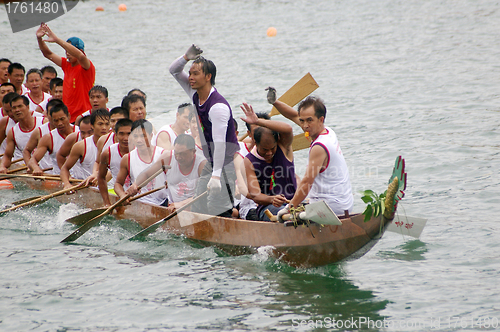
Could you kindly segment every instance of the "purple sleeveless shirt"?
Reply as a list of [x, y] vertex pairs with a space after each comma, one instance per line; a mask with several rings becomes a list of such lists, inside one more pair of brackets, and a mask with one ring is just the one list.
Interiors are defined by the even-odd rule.
[[203, 152], [206, 159], [213, 165], [213, 156], [214, 150], [212, 132], [212, 124], [209, 119], [209, 111], [214, 104], [222, 103], [228, 106], [230, 113], [230, 117], [227, 128], [226, 137], [226, 144], [224, 165], [228, 164], [233, 161], [234, 154], [239, 151], [239, 147], [238, 140], [236, 136], [234, 122], [231, 108], [229, 104], [222, 95], [221, 96], [216, 89], [208, 98], [203, 105], [199, 106], [199, 97], [197, 91], [193, 96], [193, 102], [196, 107], [201, 125], [202, 127], [200, 132], [203, 132], [205, 142], [202, 141]]
[[[289, 200], [293, 197], [297, 188], [295, 173], [294, 168], [294, 163], [289, 161], [284, 154], [279, 146], [278, 147], [271, 163], [267, 163], [265, 160], [261, 160], [251, 153], [247, 154], [246, 158], [247, 158], [252, 162], [260, 188], [261, 193], [271, 196], [283, 194]], [[259, 205], [257, 209], [258, 214], [265, 206]]]

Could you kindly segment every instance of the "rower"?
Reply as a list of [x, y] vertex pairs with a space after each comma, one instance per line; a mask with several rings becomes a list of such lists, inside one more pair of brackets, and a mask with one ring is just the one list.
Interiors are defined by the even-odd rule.
[[7, 133], [14, 127], [17, 122], [11, 110], [10, 100], [18, 95], [14, 92], [9, 92], [2, 99], [4, 107], [2, 108], [5, 114], [0, 120], [0, 154], [4, 153], [7, 142], [6, 141]]
[[308, 196], [310, 203], [325, 201], [335, 214], [342, 215], [353, 210], [353, 198], [348, 169], [335, 132], [324, 124], [326, 113], [326, 107], [321, 99], [316, 97], [308, 97], [299, 104], [298, 111], [280, 101], [276, 100], [276, 90], [269, 88], [268, 101], [276, 107], [281, 114], [301, 126], [304, 132], [308, 133], [312, 141], [310, 148], [307, 168], [304, 176], [295, 194], [287, 207], [279, 212], [279, 217], [289, 212], [289, 206], [297, 207]]
[[91, 105], [91, 109], [83, 113], [76, 118], [75, 124], [78, 125], [82, 117], [89, 115], [93, 112], [98, 109], [107, 109], [108, 97], [108, 89], [100, 85], [94, 85], [89, 91], [88, 96], [89, 94], [89, 100]]
[[136, 94], [132, 94], [129, 96], [127, 96], [123, 99], [121, 107], [127, 110], [129, 115], [130, 120], [134, 122], [138, 120], [145, 119], [147, 114], [146, 107], [146, 103], [145, 98], [140, 95]]
[[45, 66], [40, 70], [42, 74], [42, 91], [50, 94], [50, 83], [52, 79], [57, 78], [57, 72], [55, 68], [52, 66], [49, 65]]
[[[49, 59], [57, 65], [61, 67], [64, 73], [64, 96], [63, 101], [70, 111], [71, 116], [70, 120], [72, 124], [76, 120], [77, 116], [90, 109], [91, 107], [88, 96], [88, 92], [94, 84], [96, 71], [93, 63], [89, 60], [84, 52], [84, 43], [79, 37], [71, 37], [65, 41], [60, 38], [49, 28], [47, 24], [42, 23], [36, 32], [37, 39], [40, 50], [45, 58]], [[48, 47], [46, 42], [54, 42], [63, 48], [66, 52], [66, 58], [60, 56], [52, 52]], [[48, 40], [43, 40], [44, 35], [48, 37]]]
[[202, 156], [196, 154], [195, 140], [189, 135], [185, 134], [181, 134], [175, 139], [173, 149], [168, 153], [163, 153], [159, 160], [155, 162], [152, 166], [140, 174], [128, 190], [126, 192], [133, 195], [137, 194], [137, 184], [142, 182], [152, 175], [164, 165], [171, 165], [170, 169], [166, 170], [166, 179], [167, 181], [170, 201], [168, 207], [169, 212], [173, 212], [177, 208], [179, 208], [191, 201], [195, 194], [197, 182], [200, 177], [207, 160]]
[[[40, 70], [36, 68], [32, 68], [34, 69], [30, 69], [26, 75], [26, 86], [30, 90], [26, 95], [29, 99], [29, 111], [35, 112], [33, 116], [45, 116], [43, 114], [46, 110], [46, 105], [51, 96], [50, 94], [43, 92], [42, 87], [42, 74]], [[38, 107], [42, 108], [42, 112], [36, 111]]]
[[9, 81], [8, 68], [12, 62], [8, 59], [6, 58], [1, 58], [0, 61], [0, 85], [8, 82]]
[[[80, 121], [80, 126], [76, 126], [79, 130], [67, 136], [59, 149], [56, 154], [56, 158], [59, 168], [62, 168], [62, 166], [66, 161], [73, 147], [76, 143], [84, 140], [94, 134], [93, 128], [91, 124], [91, 116], [84, 116]], [[71, 175], [79, 166], [79, 165], [72, 168]]]
[[10, 166], [11, 165], [12, 157], [18, 158], [22, 158], [22, 153], [33, 131], [48, 120], [41, 117], [35, 117], [31, 116], [29, 108], [29, 99], [25, 96], [16, 95], [10, 102], [15, 119], [19, 122], [8, 132], [6, 140], [7, 142], [5, 150], [0, 167], [0, 173], [5, 173]]
[[43, 171], [40, 167], [39, 162], [47, 152], [52, 163], [52, 174], [60, 174], [60, 169], [57, 162], [56, 155], [57, 151], [59, 150], [65, 139], [70, 134], [79, 131], [78, 127], [71, 124], [69, 120], [69, 112], [66, 106], [62, 103], [53, 106], [50, 112], [52, 118], [52, 122], [55, 127], [49, 134], [42, 136], [28, 164], [29, 169], [32, 171], [33, 175], [43, 175]]
[[[50, 110], [57, 104], [63, 103], [58, 99], [52, 99], [47, 103], [46, 107], [49, 114], [47, 117], [49, 121], [45, 123], [32, 133], [28, 142], [25, 147], [23, 151], [23, 156], [26, 166], [28, 164], [33, 152], [36, 148], [40, 140], [44, 135], [49, 134], [51, 130], [56, 129], [52, 122], [52, 119], [50, 115]], [[50, 168], [52, 167], [52, 163], [48, 155], [46, 153], [40, 161], [39, 164], [42, 169]], [[52, 171], [48, 171], [47, 174], [52, 174]]]
[[61, 168], [61, 180], [63, 181], [65, 189], [70, 188], [72, 185], [69, 180], [70, 176], [70, 171], [78, 161], [80, 167], [74, 171], [74, 178], [79, 179], [85, 179], [85, 183], [89, 183], [96, 184], [97, 178], [97, 172], [94, 172], [94, 165], [96, 161], [97, 153], [97, 142], [100, 137], [107, 134], [109, 131], [109, 112], [105, 108], [94, 111], [90, 117], [93, 130], [93, 135], [77, 143], [73, 146], [69, 155], [66, 161]]
[[145, 101], [147, 100], [147, 96], [145, 92], [138, 88], [135, 88], [131, 90], [127, 93], [127, 96], [131, 96], [131, 95], [135, 94], [143, 97]]
[[6, 94], [11, 92], [15, 92], [16, 90], [15, 86], [11, 83], [9, 82], [7, 82], [0, 85], [0, 116], [3, 117], [8, 115], [3, 111], [3, 98]]
[[248, 124], [260, 126], [253, 130], [253, 138], [255, 142], [255, 148], [251, 153], [247, 154], [244, 161], [247, 181], [248, 185], [248, 197], [258, 204], [256, 213], [259, 220], [271, 221], [264, 212], [268, 209], [271, 213], [275, 214], [286, 204], [287, 200], [292, 198], [297, 187], [293, 158], [293, 151], [292, 147], [293, 137], [293, 130], [291, 126], [283, 122], [274, 120], [266, 120], [257, 117], [250, 105], [243, 103], [242, 109], [246, 117], [241, 119]]
[[[110, 206], [109, 191], [114, 191], [114, 186], [120, 167], [120, 163], [124, 155], [129, 154], [129, 147], [128, 142], [132, 127], [133, 122], [127, 118], [118, 120], [114, 128], [115, 136], [118, 140], [118, 143], [113, 144], [105, 149], [103, 151], [99, 158], [98, 183], [99, 190], [104, 202], [104, 206]], [[127, 178], [124, 183], [123, 186], [126, 191], [130, 185], [130, 178]], [[111, 174], [111, 181], [106, 181], [108, 174], [108, 168]]]
[[172, 150], [173, 143], [178, 135], [186, 133], [189, 128], [189, 114], [192, 108], [194, 109], [193, 105], [188, 103], [180, 104], [177, 110], [176, 117], [174, 124], [162, 126], [153, 141], [153, 144], [161, 147], [166, 150]]
[[13, 63], [8, 67], [9, 81], [15, 86], [16, 90], [16, 94], [17, 93], [21, 95], [24, 95], [29, 92], [29, 89], [23, 84], [25, 76], [25, 68], [19, 63]]
[[[202, 50], [193, 44], [186, 52], [172, 63], [169, 70], [174, 77], [185, 91], [192, 99], [197, 111], [204, 138], [206, 144], [202, 145], [207, 161], [203, 175], [198, 183], [197, 196], [209, 189], [208, 198], [201, 199], [194, 203], [192, 210], [198, 212], [227, 217], [231, 217], [234, 200], [233, 195], [235, 187], [236, 174], [233, 162], [234, 154], [240, 149], [235, 132], [232, 112], [228, 102], [214, 87], [216, 74], [216, 68], [213, 62], [200, 56]], [[194, 60], [188, 74], [182, 71], [189, 60]]]
[[[124, 190], [124, 185], [127, 177], [130, 176], [130, 180], [133, 184], [139, 175], [146, 169], [159, 159], [164, 150], [160, 147], [154, 146], [150, 144], [153, 133], [153, 126], [149, 121], [143, 119], [133, 122], [132, 131], [129, 139], [135, 148], [122, 158], [120, 165], [120, 169], [118, 173], [114, 187], [116, 193], [121, 199], [129, 193]], [[166, 201], [167, 195], [166, 188], [150, 195], [141, 198], [138, 200], [155, 205], [160, 205]], [[151, 190], [157, 187], [164, 186], [165, 177], [161, 174], [141, 189], [141, 193]], [[129, 202], [127, 200], [125, 204]]]
[[57, 77], [53, 79], [52, 79], [50, 83], [50, 95], [51, 93], [53, 99], [58, 99], [62, 101], [63, 99], [63, 79]]

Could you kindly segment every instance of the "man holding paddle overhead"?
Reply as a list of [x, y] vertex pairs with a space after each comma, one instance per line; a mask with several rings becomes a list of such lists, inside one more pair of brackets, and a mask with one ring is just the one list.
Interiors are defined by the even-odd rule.
[[297, 207], [308, 196], [311, 203], [325, 201], [335, 214], [342, 215], [346, 212], [351, 212], [353, 205], [353, 198], [348, 169], [335, 132], [324, 124], [326, 113], [326, 107], [321, 99], [316, 97], [308, 97], [299, 104], [298, 111], [276, 99], [276, 92], [275, 88], [269, 88], [268, 102], [274, 105], [282, 115], [301, 126], [303, 130], [312, 141], [309, 152], [309, 157], [306, 172], [299, 185], [295, 194], [288, 205], [277, 213], [279, 217], [288, 213], [290, 207]]
[[[199, 195], [209, 189], [208, 199], [200, 200], [193, 205], [192, 211], [227, 217], [231, 217], [234, 199], [233, 195], [235, 187], [236, 175], [233, 162], [234, 154], [239, 151], [239, 145], [235, 132], [233, 116], [229, 104], [221, 94], [214, 88], [216, 73], [216, 68], [213, 62], [200, 56], [202, 50], [193, 43], [184, 55], [175, 60], [170, 66], [169, 71], [192, 99], [198, 114], [200, 130], [203, 151], [207, 162], [197, 188], [196, 194]], [[189, 60], [194, 60], [188, 74], [182, 71]]]

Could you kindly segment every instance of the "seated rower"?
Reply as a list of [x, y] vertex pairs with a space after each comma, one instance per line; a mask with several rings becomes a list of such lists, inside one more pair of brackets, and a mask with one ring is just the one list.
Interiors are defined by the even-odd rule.
[[[33, 68], [28, 71], [26, 75], [26, 86], [30, 91], [26, 95], [29, 99], [29, 110], [36, 116], [44, 116], [44, 111], [45, 113], [47, 103], [52, 96], [42, 90], [42, 74], [40, 70], [36, 68]], [[37, 111], [41, 108], [41, 112]]]
[[99, 109], [107, 109], [108, 97], [108, 89], [100, 85], [94, 85], [89, 91], [88, 93], [91, 106], [91, 109], [83, 113], [76, 118], [75, 124], [79, 126], [81, 119], [86, 116], [90, 116], [93, 112]]
[[281, 121], [269, 120], [258, 118], [250, 105], [243, 103], [242, 109], [246, 117], [241, 119], [247, 123], [260, 126], [254, 129], [253, 136], [256, 145], [252, 152], [246, 155], [244, 162], [248, 186], [248, 196], [258, 204], [257, 211], [258, 220], [270, 221], [266, 215], [264, 210], [269, 209], [271, 213], [276, 214], [293, 196], [297, 187], [294, 167], [292, 143], [293, 141], [293, 131], [291, 126]]
[[[152, 146], [150, 142], [153, 134], [153, 126], [149, 121], [143, 119], [133, 122], [132, 132], [129, 138], [129, 144], [136, 147], [123, 157], [120, 163], [120, 169], [117, 176], [114, 188], [117, 195], [121, 198], [127, 195], [123, 187], [128, 176], [130, 176], [130, 180], [133, 184], [139, 175], [158, 160], [164, 151], [161, 147]], [[160, 205], [166, 201], [167, 193], [166, 189], [138, 199], [143, 202], [155, 205]], [[161, 174], [141, 189], [141, 193], [148, 191], [160, 186], [164, 186], [165, 177]]]
[[70, 170], [78, 163], [80, 167], [74, 172], [74, 177], [77, 179], [86, 179], [85, 183], [91, 183], [95, 186], [97, 179], [97, 173], [94, 172], [94, 166], [97, 155], [97, 142], [100, 137], [107, 134], [109, 131], [109, 112], [105, 108], [96, 110], [90, 115], [91, 125], [94, 132], [92, 136], [88, 137], [81, 141], [76, 143], [72, 148], [70, 153], [66, 161], [61, 168], [60, 176], [65, 188], [69, 188], [72, 186], [69, 180], [70, 176]]
[[179, 105], [177, 110], [176, 117], [174, 124], [162, 126], [153, 140], [153, 144], [157, 146], [161, 147], [166, 150], [172, 150], [173, 143], [178, 135], [186, 133], [189, 128], [189, 113], [195, 108], [191, 105], [193, 104], [186, 103]]
[[[118, 140], [118, 143], [113, 144], [102, 151], [99, 158], [98, 181], [99, 190], [104, 202], [105, 207], [111, 205], [108, 192], [109, 188], [113, 190], [120, 167], [120, 163], [123, 157], [124, 156], [129, 153], [129, 148], [128, 144], [129, 138], [132, 128], [132, 120], [126, 118], [118, 120], [114, 128], [115, 136]], [[130, 178], [124, 182], [123, 186], [126, 191], [130, 185]], [[108, 183], [106, 179], [108, 175], [108, 169], [111, 174], [111, 179]]]
[[3, 107], [3, 99], [5, 95], [12, 92], [13, 93], [15, 93], [16, 89], [14, 85], [12, 83], [8, 82], [1, 84], [0, 85], [0, 117], [4, 117], [8, 114], [4, 112]]
[[[52, 122], [52, 118], [48, 114], [47, 118], [49, 121], [45, 123], [32, 133], [28, 142], [25, 147], [23, 151], [23, 158], [27, 166], [30, 159], [40, 140], [44, 135], [49, 134], [51, 130], [56, 129]], [[45, 154], [41, 160], [40, 160], [39, 164], [42, 169], [46, 169], [52, 167], [52, 163], [49, 158], [48, 154]], [[46, 108], [50, 115], [50, 110], [57, 104], [63, 103], [58, 99], [52, 99], [47, 103]], [[52, 174], [52, 171], [48, 171], [47, 174]]]
[[5, 152], [6, 142], [7, 133], [14, 127], [17, 122], [11, 109], [10, 101], [18, 94], [14, 92], [9, 92], [2, 98], [3, 104], [2, 111], [4, 115], [0, 120], [0, 154], [3, 154]]
[[195, 194], [197, 182], [207, 161], [203, 156], [196, 154], [195, 140], [189, 135], [185, 134], [180, 134], [174, 141], [174, 149], [168, 152], [162, 154], [159, 160], [155, 162], [152, 166], [140, 174], [131, 186], [127, 191], [133, 195], [137, 194], [137, 184], [143, 181], [160, 169], [164, 165], [171, 165], [170, 169], [166, 170], [166, 179], [171, 200], [168, 206], [170, 213], [191, 201]]
[[[91, 124], [91, 118], [88, 114], [80, 120], [80, 126], [76, 126], [79, 130], [69, 135], [66, 138], [58, 151], [57, 150], [56, 159], [60, 169], [66, 161], [73, 147], [76, 143], [84, 140], [94, 134], [93, 128]], [[73, 171], [71, 173], [73, 176]]]
[[316, 97], [308, 97], [299, 104], [297, 111], [284, 103], [277, 100], [275, 90], [271, 88], [268, 95], [268, 101], [276, 107], [281, 114], [294, 122], [299, 124], [312, 140], [306, 172], [295, 194], [286, 208], [279, 212], [279, 216], [288, 213], [290, 206], [297, 207], [308, 196], [310, 203], [325, 201], [335, 214], [342, 215], [353, 210], [353, 198], [348, 169], [335, 132], [324, 124], [326, 113], [326, 107], [321, 99]]
[[5, 151], [0, 164], [0, 173], [6, 173], [11, 164], [13, 156], [17, 159], [22, 157], [22, 153], [32, 133], [33, 132], [44, 123], [48, 120], [42, 117], [32, 117], [29, 108], [29, 99], [25, 96], [17, 95], [10, 101], [10, 105], [15, 118], [18, 122], [16, 124], [7, 134]]
[[[110, 130], [111, 130], [108, 134], [101, 136], [97, 144], [98, 154], [99, 155], [110, 146], [119, 142], [115, 132], [115, 126], [119, 120], [124, 119], [128, 119], [128, 114], [127, 110], [126, 110], [121, 107], [114, 107], [110, 112]], [[96, 160], [96, 163], [99, 164], [99, 160]], [[97, 167], [98, 169], [98, 164]]]
[[57, 152], [61, 147], [66, 137], [70, 134], [79, 131], [78, 127], [71, 124], [68, 108], [62, 103], [53, 106], [50, 112], [53, 124], [57, 128], [52, 130], [49, 134], [42, 136], [28, 164], [29, 169], [32, 171], [33, 175], [43, 175], [44, 173], [39, 164], [40, 161], [47, 152], [49, 156], [52, 164], [52, 174], [60, 174], [60, 169], [57, 162], [56, 155]]

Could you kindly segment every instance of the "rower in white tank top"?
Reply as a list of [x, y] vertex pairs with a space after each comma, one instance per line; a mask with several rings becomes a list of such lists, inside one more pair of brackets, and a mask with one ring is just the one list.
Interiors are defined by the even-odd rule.
[[48, 102], [51, 97], [51, 95], [47, 93], [43, 92], [43, 100], [39, 103], [38, 104], [32, 100], [32, 99], [29, 92], [25, 95], [28, 97], [29, 101], [29, 108], [31, 112], [34, 112], [40, 114], [42, 113], [36, 112], [36, 108], [39, 106], [41, 107], [43, 111], [46, 111], [46, 106]]
[[0, 154], [2, 154], [6, 151], [5, 150], [7, 142], [6, 136], [7, 138], [7, 134], [16, 124], [16, 123], [13, 119], [9, 117], [7, 125], [5, 129], [5, 138], [1, 145], [0, 146]]
[[[132, 150], [128, 155], [128, 166], [131, 183], [135, 182], [140, 173], [149, 167], [155, 162], [159, 159], [164, 150], [160, 147], [155, 146], [153, 151], [153, 155], [150, 161], [143, 161], [140, 157], [138, 153], [137, 149]], [[167, 197], [168, 193], [166, 189], [164, 189], [139, 199], [139, 201], [155, 205], [160, 205]], [[160, 173], [156, 178], [151, 181], [145, 186], [136, 194], [140, 194], [158, 187], [164, 187], [165, 177], [163, 173]]]
[[[119, 147], [119, 143], [115, 143], [108, 147], [108, 156], [109, 154], [108, 163], [108, 168], [111, 172], [112, 178], [108, 183], [108, 188], [113, 189], [118, 174], [120, 169], [120, 163], [123, 157], [123, 156], [120, 152]], [[129, 175], [127, 177], [123, 186], [124, 190], [127, 190], [131, 184]]]
[[324, 148], [328, 156], [328, 164], [316, 177], [309, 193], [310, 204], [312, 203], [323, 200], [328, 204], [335, 214], [340, 215], [344, 215], [345, 210], [351, 211], [353, 207], [353, 198], [348, 168], [343, 155], [335, 132], [330, 127], [325, 127], [326, 133], [320, 134], [316, 140], [312, 143], [310, 149], [314, 146], [319, 145]]
[[23, 157], [23, 151], [31, 136], [34, 130], [41, 126], [44, 118], [34, 117], [34, 124], [33, 128], [28, 131], [23, 131], [20, 126], [18, 122], [12, 129], [13, 137], [15, 145], [14, 158], [17, 159]]
[[194, 197], [197, 183], [199, 177], [198, 171], [200, 164], [206, 159], [196, 154], [193, 163], [191, 170], [186, 174], [182, 173], [179, 165], [173, 154], [173, 151], [170, 151], [170, 163], [171, 169], [168, 169], [166, 173], [166, 177], [168, 185], [168, 189], [170, 193], [170, 197], [174, 203], [180, 202], [189, 198]]
[[167, 133], [169, 135], [170, 141], [171, 146], [173, 147], [175, 139], [177, 138], [177, 135], [172, 128], [171, 125], [166, 125], [162, 127], [161, 127], [159, 131], [155, 136], [153, 140], [153, 145], [157, 146], [158, 144], [158, 136], [163, 132]]
[[[60, 169], [58, 166], [56, 156], [57, 152], [61, 147], [64, 142], [65, 138], [63, 138], [60, 134], [57, 129], [53, 129], [50, 133], [52, 144], [52, 150], [47, 152], [49, 152], [49, 156], [52, 164], [53, 170], [52, 169], [53, 174], [60, 174]], [[73, 132], [79, 132], [79, 128], [76, 126], [72, 125], [73, 129]], [[70, 172], [71, 176], [73, 176], [72, 171], [71, 169]]]
[[102, 151], [106, 150], [108, 148], [113, 145], [119, 143], [114, 141], [115, 139], [115, 132], [111, 132], [107, 137], [103, 146]]
[[[97, 152], [97, 147], [95, 143], [94, 144], [94, 139], [93, 135], [88, 137], [84, 140], [84, 154], [78, 162], [73, 166], [74, 172], [73, 177], [77, 179], [85, 179], [92, 174], [94, 165], [96, 160]], [[74, 168], [78, 165], [79, 167]]]

